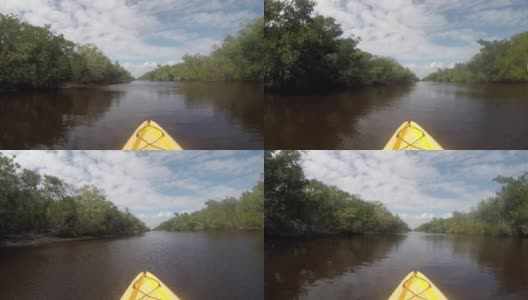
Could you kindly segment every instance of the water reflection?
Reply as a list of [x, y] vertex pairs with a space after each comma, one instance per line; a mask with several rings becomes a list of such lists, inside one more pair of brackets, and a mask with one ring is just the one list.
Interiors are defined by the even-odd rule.
[[265, 117], [266, 149], [381, 149], [398, 126], [405, 120], [415, 120], [433, 135], [446, 149], [528, 149], [528, 125], [526, 121], [528, 84], [463, 84], [418, 82], [415, 86], [405, 87], [391, 86], [319, 95], [265, 95]]
[[176, 92], [182, 94], [185, 98], [185, 102], [188, 108], [210, 106], [216, 111], [225, 113], [232, 124], [238, 124], [252, 132], [257, 136], [262, 132], [264, 125], [263, 114], [264, 106], [263, 83], [259, 82], [210, 82], [206, 83], [200, 82], [191, 82], [176, 89]]
[[504, 238], [468, 237], [466, 236], [452, 236], [454, 255], [460, 255], [469, 254], [473, 260], [483, 268], [491, 272], [496, 279], [498, 283], [496, 295], [509, 295], [513, 297], [516, 295], [520, 298], [528, 299], [528, 239]]
[[420, 270], [432, 280], [449, 299], [498, 299], [515, 300], [528, 299], [528, 239], [499, 238], [437, 234], [411, 233], [393, 238], [385, 237], [351, 237], [347, 239], [324, 239], [283, 242], [266, 240], [265, 261], [265, 299], [386, 299], [405, 275], [414, 270]]
[[[357, 124], [361, 116], [368, 115], [371, 111], [383, 109], [392, 106], [394, 102], [412, 92], [415, 86], [396, 86], [381, 88], [368, 88], [358, 91], [342, 91], [330, 94], [312, 95], [282, 95], [266, 94], [265, 99], [266, 108], [264, 118], [265, 122], [266, 144], [266, 149], [322, 149], [345, 148], [353, 149], [361, 146], [358, 141], [351, 140], [352, 137], [361, 140], [362, 132], [358, 131]], [[373, 126], [372, 130], [376, 130], [377, 126]]]
[[68, 130], [87, 120], [96, 121], [107, 112], [114, 102], [118, 102], [124, 92], [108, 90], [97, 88], [91, 88], [88, 93], [85, 89], [75, 89], [71, 89], [44, 91], [33, 91], [17, 93], [8, 93], [0, 94], [0, 118], [2, 126], [0, 126], [0, 149], [54, 148], [67, 143]]
[[[347, 273], [353, 272], [360, 267], [370, 265], [379, 260], [384, 259], [391, 250], [396, 247], [405, 239], [405, 235], [394, 235], [390, 236], [371, 236], [357, 237], [350, 239], [336, 238], [292, 241], [278, 240], [266, 240], [265, 253], [265, 299], [295, 299], [306, 293], [306, 288], [313, 285], [317, 281], [323, 279], [335, 279]], [[330, 298], [337, 295], [332, 294]]]
[[126, 238], [59, 243], [34, 247], [0, 248], [0, 268], [5, 274], [0, 291], [0, 299], [119, 299], [134, 277], [141, 271], [149, 270], [157, 276], [178, 295], [183, 299], [263, 299], [263, 234], [258, 232], [188, 233], [150, 232], [142, 236]]
[[136, 81], [129, 84], [62, 89], [51, 91], [16, 92], [0, 94], [0, 149], [22, 149], [45, 148], [68, 149], [120, 149], [137, 126], [146, 119], [154, 119], [159, 123], [186, 149], [262, 149], [264, 143], [262, 109], [263, 104], [262, 83], [241, 82], [233, 83], [207, 82], [148, 82]]

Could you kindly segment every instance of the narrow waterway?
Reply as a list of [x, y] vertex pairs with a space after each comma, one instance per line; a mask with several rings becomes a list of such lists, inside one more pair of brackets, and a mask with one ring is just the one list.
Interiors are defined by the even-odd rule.
[[0, 248], [0, 269], [3, 273], [0, 291], [0, 299], [119, 299], [136, 275], [143, 271], [151, 271], [182, 299], [198, 300], [203, 299], [263, 299], [264, 249], [262, 232], [225, 232], [181, 233], [151, 232], [141, 236], [127, 238], [65, 242], [29, 247]]
[[423, 272], [450, 299], [494, 299], [515, 300], [528, 299], [528, 239], [500, 238], [419, 233], [413, 232], [407, 234], [387, 236], [379, 235], [371, 235], [346, 238], [334, 238], [303, 240], [266, 240], [265, 263], [265, 299], [387, 299], [403, 278], [410, 272], [416, 270]]
[[264, 144], [263, 127], [263, 87], [261, 83], [249, 82], [157, 82], [135, 81], [130, 83], [104, 86], [77, 87], [49, 90], [6, 92], [0, 93], [0, 149], [81, 149], [85, 150], [100, 149], [121, 149], [137, 127], [145, 120], [153, 119], [186, 149], [262, 149]]
[[377, 87], [321, 94], [291, 95], [267, 94], [265, 98], [265, 125], [266, 149], [382, 149], [399, 125], [406, 120], [415, 120], [435, 138], [445, 149], [528, 149], [528, 84], [467, 84], [418, 82], [416, 85]]

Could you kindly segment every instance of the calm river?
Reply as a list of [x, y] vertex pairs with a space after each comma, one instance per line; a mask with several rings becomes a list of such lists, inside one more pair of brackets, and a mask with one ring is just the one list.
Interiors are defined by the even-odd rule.
[[291, 241], [266, 240], [265, 261], [265, 299], [386, 299], [409, 271], [418, 270], [422, 272], [437, 285], [449, 299], [494, 299], [515, 300], [528, 299], [528, 239], [474, 237], [420, 233], [412, 232], [408, 234], [388, 236], [372, 236]]
[[121, 149], [133, 132], [144, 120], [151, 119], [155, 120], [186, 149], [262, 149], [264, 141], [263, 108], [263, 87], [262, 83], [242, 82], [157, 82], [135, 81], [131, 83], [103, 86], [93, 86], [43, 91], [25, 91], [0, 93], [0, 149]]
[[490, 84], [486, 85], [418, 82], [417, 85], [369, 88], [353, 91], [344, 91], [321, 95], [265, 95], [265, 148], [270, 149], [381, 149], [401, 123], [406, 120], [415, 120], [421, 125], [446, 149], [528, 149], [528, 84]]
[[138, 272], [149, 270], [184, 300], [209, 299], [263, 299], [264, 246], [262, 232], [243, 232], [179, 233], [151, 232], [142, 236], [118, 239], [67, 242], [31, 247], [0, 248], [0, 269], [2, 273], [2, 286], [0, 290], [0, 299], [119, 299]]

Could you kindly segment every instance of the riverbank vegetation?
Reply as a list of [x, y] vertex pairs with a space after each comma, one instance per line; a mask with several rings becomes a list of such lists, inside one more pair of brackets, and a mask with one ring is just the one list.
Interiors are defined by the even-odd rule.
[[129, 72], [117, 63], [112, 63], [95, 45], [79, 45], [65, 39], [63, 35], [57, 35], [51, 31], [50, 26], [40, 27], [22, 21], [15, 16], [0, 14], [0, 90], [23, 88], [53, 88], [58, 87], [65, 83], [99, 84], [125, 82], [133, 79]]
[[419, 231], [441, 233], [450, 233], [481, 234], [499, 236], [521, 236], [528, 237], [528, 173], [516, 178], [508, 177], [498, 177], [494, 180], [502, 185], [494, 197], [482, 201], [474, 208], [469, 212], [454, 212], [452, 218], [435, 218], [430, 222], [421, 225], [414, 230]]
[[497, 82], [528, 82], [528, 32], [524, 32], [515, 35], [510, 39], [490, 41], [480, 40], [478, 42], [481, 46], [480, 53], [472, 57], [469, 62], [457, 64], [452, 68], [441, 69], [429, 75], [423, 79], [424, 81], [447, 82], [482, 82], [486, 83]]
[[209, 230], [251, 230], [263, 228], [263, 212], [264, 186], [263, 182], [259, 182], [253, 189], [242, 194], [239, 199], [233, 198], [227, 198], [221, 201], [210, 200], [205, 203], [206, 207], [198, 211], [190, 213], [175, 213], [174, 217], [160, 224], [153, 230], [166, 231], [186, 231]]
[[263, 30], [264, 22], [264, 18], [258, 18], [243, 27], [236, 36], [228, 35], [220, 46], [215, 47], [211, 54], [207, 55], [184, 55], [181, 63], [170, 65], [160, 65], [155, 69], [140, 77], [141, 80], [155, 80], [162, 81], [185, 80], [262, 80], [262, 59], [264, 43]]
[[0, 240], [21, 236], [26, 238], [37, 237], [70, 237], [93, 236], [112, 236], [144, 233], [148, 229], [145, 224], [127, 210], [122, 212], [99, 190], [93, 186], [85, 186], [77, 188], [54, 176], [42, 174], [36, 171], [22, 168], [11, 158], [0, 153]]
[[374, 85], [410, 83], [419, 80], [409, 69], [402, 66], [394, 59], [376, 56], [358, 49], [359, 37], [342, 38], [343, 32], [340, 25], [332, 18], [314, 14], [315, 1], [309, 0], [265, 0], [265, 18], [264, 35], [266, 39], [266, 50], [262, 53], [264, 61], [264, 75], [267, 88], [288, 90], [301, 89], [324, 89], [336, 87], [356, 87]]
[[386, 233], [407, 232], [409, 229], [406, 223], [388, 211], [381, 202], [364, 201], [359, 195], [352, 195], [333, 186], [329, 186], [315, 179], [310, 180], [306, 179], [301, 165], [301, 151], [265, 151], [265, 231], [267, 235], [301, 236], [339, 234], [358, 234], [370, 232]]

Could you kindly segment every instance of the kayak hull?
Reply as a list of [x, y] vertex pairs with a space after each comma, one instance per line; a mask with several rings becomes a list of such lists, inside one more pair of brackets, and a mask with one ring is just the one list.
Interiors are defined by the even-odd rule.
[[395, 132], [384, 148], [384, 150], [443, 150], [442, 146], [424, 129], [414, 121], [406, 121], [400, 125], [400, 126]]
[[125, 292], [121, 298], [121, 300], [137, 300], [141, 299], [148, 300], [154, 299], [163, 300], [181, 300], [175, 294], [156, 277], [152, 274], [148, 272], [142, 272], [137, 275], [131, 283], [129, 287]]
[[392, 294], [387, 300], [447, 300], [444, 294], [423, 274], [417, 271], [413, 271], [406, 276], [401, 282]]
[[135, 131], [124, 146], [122, 150], [184, 150], [161, 126], [152, 120], [148, 120], [143, 122]]

